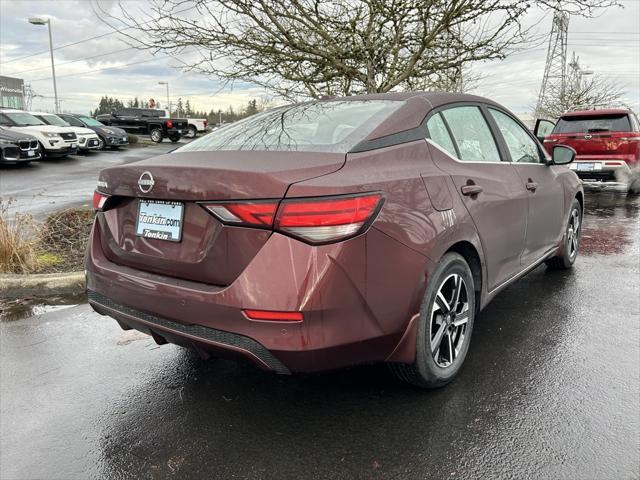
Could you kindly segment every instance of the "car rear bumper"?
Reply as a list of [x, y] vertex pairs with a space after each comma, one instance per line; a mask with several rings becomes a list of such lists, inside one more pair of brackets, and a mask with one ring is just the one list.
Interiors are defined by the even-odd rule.
[[[134, 328], [151, 334], [158, 343], [174, 343], [193, 348], [201, 353], [245, 358], [261, 368], [279, 373], [322, 371], [360, 363], [385, 361], [394, 353], [419, 308], [425, 285], [425, 268], [430, 272], [434, 266], [425, 257], [372, 228], [367, 234], [338, 244], [313, 247], [279, 234], [273, 234], [258, 254], [230, 286], [221, 287], [159, 275], [112, 263], [104, 255], [97, 230], [101, 226], [96, 222], [91, 236], [87, 260], [87, 285], [90, 303], [97, 312], [114, 317], [123, 328]], [[299, 322], [272, 322], [251, 320], [242, 312], [246, 309], [303, 312], [303, 320]], [[401, 357], [408, 360], [415, 354], [413, 341]]]
[[587, 179], [612, 180], [618, 180], [622, 177], [626, 177], [631, 171], [629, 164], [625, 160], [615, 159], [590, 158], [588, 159], [578, 159], [569, 164], [569, 168], [575, 172], [580, 178]]

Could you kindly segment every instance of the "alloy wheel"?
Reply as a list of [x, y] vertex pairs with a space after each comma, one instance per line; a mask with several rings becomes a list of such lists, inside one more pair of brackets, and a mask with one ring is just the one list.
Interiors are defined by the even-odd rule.
[[581, 219], [579, 213], [577, 209], [573, 209], [570, 215], [568, 228], [567, 231], [567, 247], [570, 259], [573, 260], [577, 254], [580, 236]]
[[469, 318], [469, 295], [466, 284], [462, 276], [458, 274], [451, 274], [445, 278], [439, 287], [432, 308], [430, 322], [430, 350], [437, 366], [447, 368], [454, 364], [463, 347], [466, 340], [466, 331]]

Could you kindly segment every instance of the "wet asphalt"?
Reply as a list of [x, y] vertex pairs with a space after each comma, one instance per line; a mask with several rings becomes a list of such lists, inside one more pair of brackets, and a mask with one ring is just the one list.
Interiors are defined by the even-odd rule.
[[314, 376], [276, 376], [245, 365], [219, 360], [203, 361], [193, 353], [171, 345], [159, 347], [145, 335], [121, 331], [114, 320], [94, 314], [85, 304], [1, 324], [0, 475], [2, 479], [172, 478], [325, 479], [459, 479], [620, 479], [640, 477], [640, 200], [613, 191], [588, 191], [581, 254], [572, 272], [553, 272], [541, 267], [500, 294], [481, 314], [475, 326], [469, 355], [459, 377], [450, 386], [434, 391], [421, 391], [396, 382], [381, 366], [366, 366]]

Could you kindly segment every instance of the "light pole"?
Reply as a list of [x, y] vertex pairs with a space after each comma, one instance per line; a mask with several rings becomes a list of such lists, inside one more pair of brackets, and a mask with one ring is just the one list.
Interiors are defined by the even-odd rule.
[[27, 20], [32, 24], [37, 25], [47, 25], [48, 27], [49, 40], [50, 50], [51, 63], [53, 82], [55, 105], [55, 112], [58, 113], [59, 111], [59, 104], [57, 90], [55, 70], [52, 40], [51, 24], [50, 19], [46, 19], [39, 17], [31, 17]]
[[169, 115], [171, 116], [171, 108], [169, 92], [169, 82], [167, 81], [159, 81], [158, 84], [160, 85], [164, 85], [166, 86], [167, 106], [167, 107], [169, 111]]

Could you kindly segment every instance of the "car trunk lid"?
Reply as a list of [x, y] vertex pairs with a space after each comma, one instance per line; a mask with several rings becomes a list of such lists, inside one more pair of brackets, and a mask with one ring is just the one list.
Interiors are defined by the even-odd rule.
[[[228, 285], [237, 277], [271, 235], [271, 231], [265, 229], [225, 226], [196, 202], [208, 201], [282, 199], [291, 184], [334, 172], [342, 167], [346, 155], [337, 153], [228, 151], [172, 153], [134, 164], [107, 168], [100, 173], [99, 190], [110, 196], [109, 207], [97, 217], [104, 254], [113, 262], [142, 270], [214, 285]], [[139, 236], [136, 229], [140, 205], [144, 200], [177, 202], [182, 205], [181, 238], [176, 242]]]

